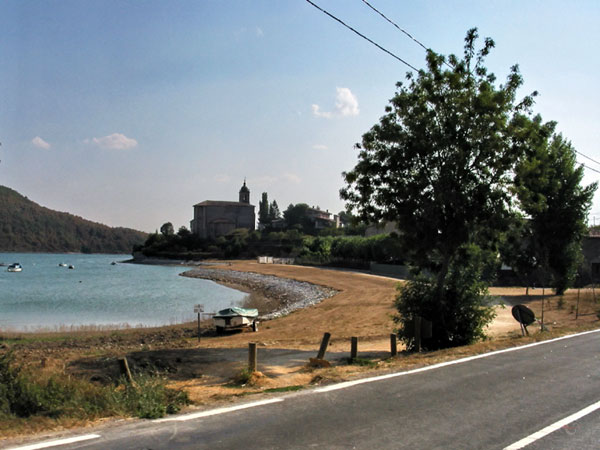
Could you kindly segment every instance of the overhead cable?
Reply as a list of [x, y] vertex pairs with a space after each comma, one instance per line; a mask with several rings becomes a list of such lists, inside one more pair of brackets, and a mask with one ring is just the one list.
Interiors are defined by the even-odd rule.
[[401, 62], [416, 72], [420, 71], [417, 68], [383, 47], [361, 33], [355, 29], [348, 25], [340, 19], [330, 13], [317, 5], [310, 0], [305, 0], [310, 4], [331, 18], [335, 20], [361, 37], [377, 47], [394, 58]]
[[[420, 46], [427, 51], [431, 51], [431, 48], [428, 47], [415, 38], [409, 33], [398, 25], [384, 14], [372, 5], [366, 0], [362, 0], [366, 5], [399, 30]], [[444, 62], [445, 65], [452, 69], [453, 67], [445, 61]]]
[[583, 163], [580, 163], [583, 167], [592, 171], [600, 174], [600, 170], [597, 170], [588, 166]]
[[584, 154], [576, 150], [574, 150], [575, 152], [576, 153], [582, 156], [599, 165], [600, 165], [600, 162], [599, 162]]
[[394, 22], [377, 9], [373, 6], [367, 1], [366, 0], [362, 0], [365, 4], [391, 24], [419, 45], [424, 49], [427, 50], [431, 50], [423, 44], [406, 31], [400, 27]]

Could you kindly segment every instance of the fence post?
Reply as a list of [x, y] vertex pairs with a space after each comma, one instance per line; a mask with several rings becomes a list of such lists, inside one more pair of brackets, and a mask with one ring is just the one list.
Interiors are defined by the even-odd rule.
[[351, 337], [351, 354], [350, 358], [352, 362], [353, 361], [357, 358], [358, 348], [358, 337]]
[[328, 346], [331, 335], [329, 332], [325, 332], [327, 333], [324, 333], [323, 337], [317, 357], [317, 359], [321, 360], [324, 359], [325, 353]]
[[393, 357], [397, 355], [397, 335], [392, 333], [391, 335], [390, 333], [390, 338], [391, 356]]
[[251, 373], [256, 372], [257, 368], [257, 344], [255, 343], [249, 343], [249, 363], [248, 368]]
[[123, 357], [118, 359], [121, 374], [125, 376], [129, 382], [133, 384], [133, 378], [129, 368], [127, 358]]

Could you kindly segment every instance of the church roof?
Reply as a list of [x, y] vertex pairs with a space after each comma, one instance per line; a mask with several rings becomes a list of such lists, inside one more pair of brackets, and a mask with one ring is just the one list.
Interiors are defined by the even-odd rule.
[[248, 207], [256, 207], [253, 205], [251, 205], [247, 203], [231, 201], [219, 201], [207, 200], [202, 202], [195, 205], [193, 206], [227, 206]]
[[250, 192], [247, 186], [246, 187], [246, 182], [245, 179], [242, 188], [241, 186], [240, 193], [244, 192], [247, 193], [249, 193]]

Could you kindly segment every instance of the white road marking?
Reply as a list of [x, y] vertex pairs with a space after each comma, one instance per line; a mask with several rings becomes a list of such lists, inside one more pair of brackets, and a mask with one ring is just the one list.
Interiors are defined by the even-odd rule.
[[216, 415], [223, 414], [239, 410], [275, 403], [283, 401], [283, 398], [273, 398], [275, 399], [270, 399], [223, 408], [219, 408], [211, 410], [194, 413], [168, 418], [154, 420], [155, 423], [173, 421], [184, 421]]
[[[316, 389], [306, 393], [319, 393], [332, 391], [347, 388], [353, 386], [426, 371], [488, 357], [503, 353], [511, 352], [585, 335], [600, 332], [600, 330], [589, 331], [565, 336], [553, 339], [491, 352], [446, 362], [424, 367], [418, 369], [340, 383]], [[284, 398], [276, 398], [224, 408], [221, 408], [178, 416], [154, 420], [155, 423], [174, 421], [184, 421], [221, 414], [284, 401]], [[12, 448], [8, 450], [34, 450], [72, 443], [101, 437], [100, 435], [94, 434], [82, 436]], [[577, 419], [595, 410], [600, 408], [600, 402], [599, 402], [581, 411], [582, 415], [576, 418], [571, 418], [577, 415], [576, 414], [563, 420], [571, 419], [565, 423], [562, 421], [556, 423], [561, 423], [558, 428]], [[506, 449], [515, 449], [523, 447], [511, 447]], [[544, 432], [546, 428], [535, 434]]]
[[97, 434], [88, 434], [90, 435], [77, 436], [77, 437], [61, 439], [61, 440], [50, 441], [19, 447], [15, 447], [8, 450], [33, 450], [74, 443], [86, 440], [100, 438], [101, 436]]
[[599, 409], [600, 409], [600, 401], [599, 401], [561, 420], [556, 422], [529, 436], [505, 448], [504, 450], [514, 450], [521, 449], [557, 430]]
[[333, 391], [350, 387], [357, 385], [393, 378], [436, 369], [448, 366], [467, 362], [496, 355], [520, 350], [576, 337], [588, 334], [600, 332], [600, 330], [592, 330], [584, 332], [565, 336], [557, 338], [509, 348], [449, 361], [407, 371], [388, 374], [379, 376], [340, 383], [315, 389], [313, 392], [318, 393]]

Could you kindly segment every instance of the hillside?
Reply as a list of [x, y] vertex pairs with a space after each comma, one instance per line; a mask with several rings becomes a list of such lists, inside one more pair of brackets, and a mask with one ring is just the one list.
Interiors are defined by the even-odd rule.
[[134, 230], [125, 228], [113, 228], [84, 219], [67, 213], [55, 211], [41, 206], [28, 199], [12, 189], [0, 185], [0, 251], [21, 252], [72, 252], [95, 253], [131, 253], [133, 246], [144, 242], [148, 234]]

